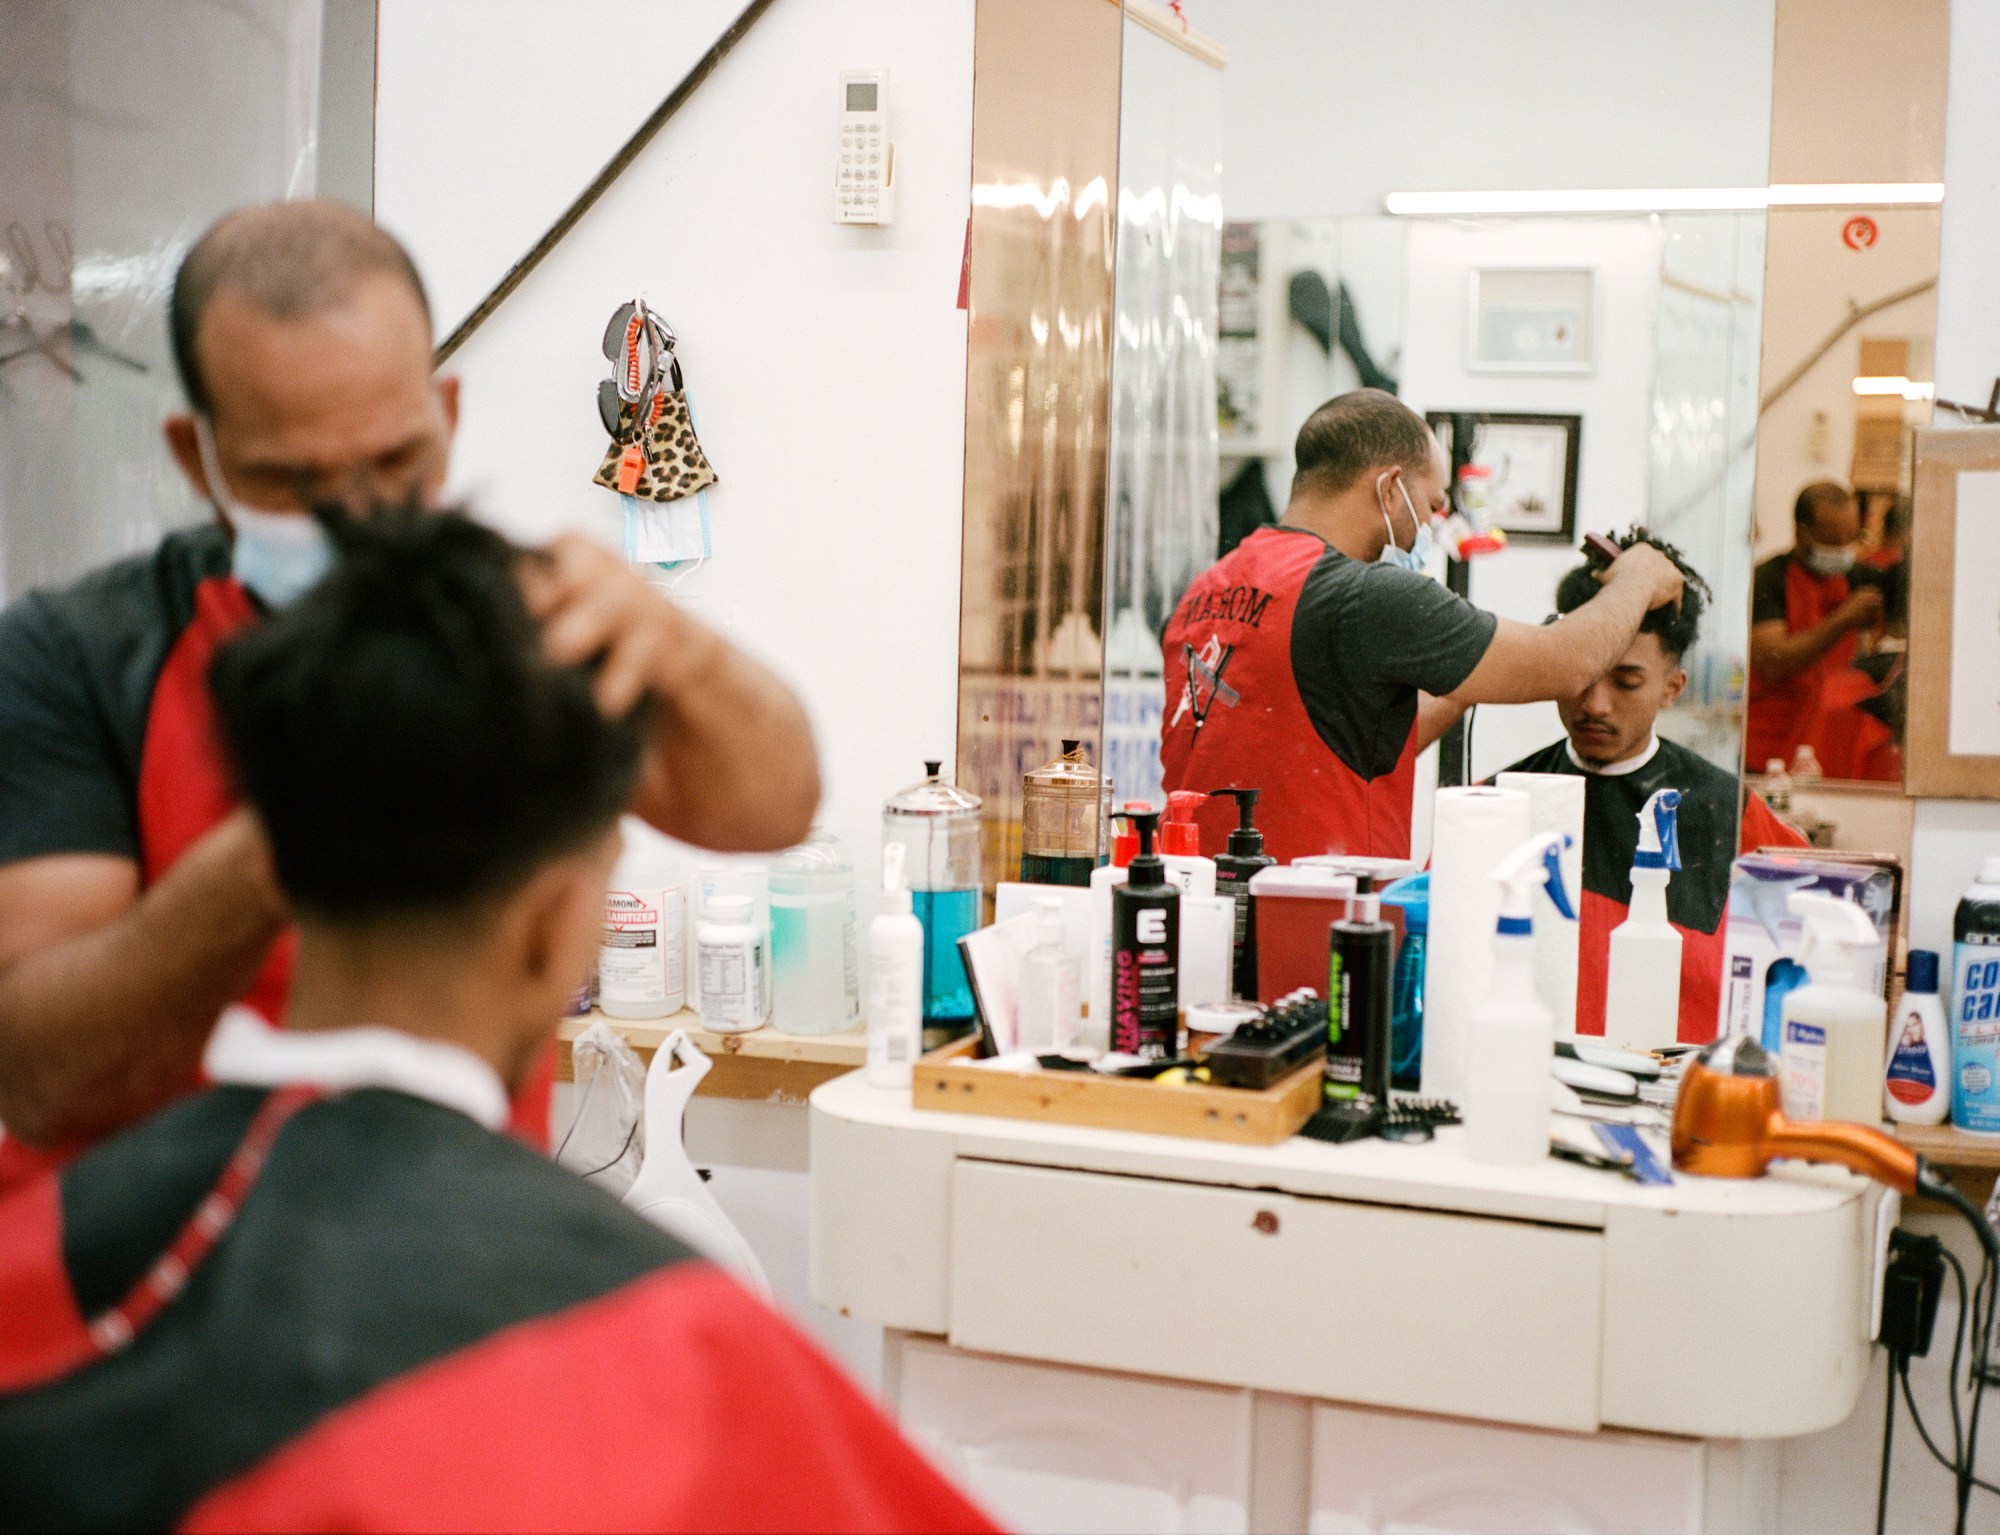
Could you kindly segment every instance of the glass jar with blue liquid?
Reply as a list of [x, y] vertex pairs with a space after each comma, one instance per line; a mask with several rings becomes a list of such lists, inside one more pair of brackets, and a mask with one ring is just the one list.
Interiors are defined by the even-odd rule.
[[939, 760], [926, 762], [926, 778], [890, 797], [884, 806], [883, 843], [898, 842], [905, 848], [905, 868], [915, 913], [924, 931], [923, 1023], [926, 1030], [953, 1036], [972, 1027], [975, 1015], [972, 995], [957, 940], [981, 925], [981, 798], [944, 780]]

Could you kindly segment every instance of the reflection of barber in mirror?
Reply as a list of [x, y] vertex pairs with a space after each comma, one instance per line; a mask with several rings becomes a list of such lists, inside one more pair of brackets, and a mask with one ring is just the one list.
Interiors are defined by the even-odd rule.
[[[442, 489], [458, 410], [456, 380], [433, 377], [428, 301], [408, 254], [363, 215], [329, 202], [291, 202], [229, 213], [194, 243], [175, 277], [170, 333], [191, 412], [166, 419], [167, 446], [214, 517], [60, 590], [31, 593], [0, 615], [0, 1123], [0, 1176], [31, 1161], [23, 1144], [60, 1150], [122, 1126], [193, 1084], [204, 1041], [223, 1007], [240, 999], [275, 1022], [285, 1011], [292, 952], [287, 909], [272, 880], [263, 835], [238, 802], [214, 744], [204, 666], [221, 641], [302, 597], [334, 559], [309, 504], [434, 503]], [[809, 727], [795, 698], [778, 679], [665, 600], [612, 552], [576, 534], [556, 539], [528, 594], [552, 657], [573, 662], [599, 656], [601, 702], [619, 712], [650, 692], [656, 720], [633, 808], [670, 834], [720, 850], [775, 850], [803, 837], [819, 790]], [[546, 1081], [519, 1103], [523, 1133], [545, 1135]]]
[[1753, 581], [1746, 761], [1755, 770], [1775, 761], [1789, 765], [1808, 746], [1826, 777], [1901, 782], [1901, 754], [1892, 728], [1861, 706], [1880, 690], [1880, 680], [1855, 666], [1864, 631], [1876, 630], [1887, 617], [1881, 571], [1857, 561], [1862, 516], [1854, 493], [1834, 481], [1807, 484], [1796, 499], [1794, 549], [1759, 564]]
[[[1683, 655], [1694, 642], [1709, 593], [1705, 583], [1670, 547], [1635, 529], [1618, 540], [1621, 549], [1646, 542], [1674, 557], [1687, 578], [1681, 604], [1654, 609], [1617, 662], [1582, 690], [1555, 701], [1568, 737], [1512, 765], [1511, 771], [1583, 775], [1586, 779], [1583, 889], [1580, 916], [1577, 1031], [1603, 1033], [1609, 937], [1628, 914], [1640, 811], [1655, 792], [1670, 787], [1682, 792], [1678, 828], [1683, 867], [1674, 874], [1667, 893], [1669, 919], [1682, 934], [1679, 1039], [1705, 1043], [1715, 1032], [1724, 941], [1723, 926], [1733, 856], [1763, 846], [1805, 846], [1805, 841], [1753, 793], [1743, 802], [1739, 829], [1737, 777], [1655, 731], [1656, 717], [1680, 697], [1687, 683]], [[1560, 631], [1596, 592], [1591, 565], [1569, 571], [1557, 587], [1555, 631]]]
[[[1361, 388], [1315, 410], [1297, 435], [1292, 493], [1282, 522], [1254, 534], [1191, 584], [1164, 631], [1163, 779], [1168, 790], [1244, 785], [1264, 789], [1257, 816], [1270, 854], [1281, 861], [1328, 852], [1403, 858], [1409, 855], [1415, 757], [1475, 703], [1531, 703], [1575, 693], [1604, 673], [1629, 646], [1648, 610], [1680, 598], [1683, 577], [1671, 560], [1643, 544], [1620, 557], [1602, 574], [1602, 589], [1558, 630], [1498, 618], [1473, 606], [1424, 573], [1432, 520], [1448, 510], [1446, 460], [1423, 418], [1386, 392]], [[1209, 801], [1201, 812], [1203, 851], [1222, 851], [1232, 819], [1226, 801]]]

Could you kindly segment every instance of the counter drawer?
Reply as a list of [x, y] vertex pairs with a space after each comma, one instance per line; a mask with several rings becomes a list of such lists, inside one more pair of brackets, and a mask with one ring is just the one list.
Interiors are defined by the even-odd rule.
[[1154, 1180], [959, 1159], [952, 1172], [950, 1342], [967, 1349], [1345, 1401], [1576, 1430], [1597, 1428], [1604, 1257], [1600, 1231]]

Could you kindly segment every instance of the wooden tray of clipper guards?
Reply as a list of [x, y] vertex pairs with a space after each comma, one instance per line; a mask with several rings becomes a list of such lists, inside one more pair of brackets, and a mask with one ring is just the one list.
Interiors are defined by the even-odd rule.
[[1077, 1071], [1004, 1071], [973, 1065], [977, 1036], [967, 1036], [921, 1056], [913, 1070], [912, 1100], [915, 1108], [1260, 1145], [1274, 1145], [1291, 1138], [1323, 1102], [1323, 1060], [1317, 1056], [1261, 1092], [1198, 1083], [1170, 1084]]

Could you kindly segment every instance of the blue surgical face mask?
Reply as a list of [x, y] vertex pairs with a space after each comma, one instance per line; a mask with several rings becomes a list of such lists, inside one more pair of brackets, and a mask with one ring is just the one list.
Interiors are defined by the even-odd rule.
[[[1432, 537], [1427, 520], [1419, 516], [1403, 482], [1399, 478], [1398, 489], [1415, 528], [1412, 547], [1407, 550], [1400, 547], [1397, 541], [1393, 522], [1385, 505], [1381, 506], [1389, 539], [1376, 561], [1408, 570], [1421, 572], [1427, 568], [1432, 550]], [[1382, 481], [1395, 471], [1386, 471], [1377, 479], [1376, 487], [1380, 504]]]
[[334, 549], [324, 528], [310, 514], [259, 511], [232, 498], [223, 478], [210, 424], [205, 415], [194, 418], [198, 450], [213, 500], [233, 531], [232, 576], [270, 608], [281, 609], [299, 600], [329, 572], [334, 562]]

